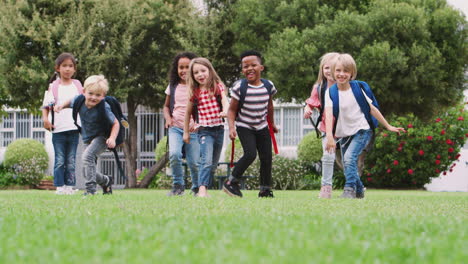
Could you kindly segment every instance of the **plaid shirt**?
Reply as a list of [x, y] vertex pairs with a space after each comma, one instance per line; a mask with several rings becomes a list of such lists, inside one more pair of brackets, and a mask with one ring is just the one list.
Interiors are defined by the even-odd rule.
[[[219, 126], [225, 124], [222, 118], [218, 117], [220, 112], [221, 112], [215, 95], [210, 96], [209, 91], [205, 90], [199, 90], [198, 105], [198, 116], [199, 120], [198, 127], [210, 127]], [[218, 88], [220, 93], [224, 93], [224, 89], [225, 89], [222, 85], [218, 84]]]

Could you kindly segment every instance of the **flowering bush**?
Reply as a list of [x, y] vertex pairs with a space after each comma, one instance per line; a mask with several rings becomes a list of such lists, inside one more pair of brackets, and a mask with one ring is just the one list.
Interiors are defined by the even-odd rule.
[[468, 115], [462, 105], [450, 109], [429, 122], [424, 122], [412, 115], [396, 118], [390, 122], [396, 126], [402, 126], [408, 131], [399, 135], [387, 131], [381, 127], [376, 130], [377, 136], [374, 149], [369, 154], [366, 161], [366, 168], [361, 178], [366, 186], [376, 187], [421, 188], [433, 178], [452, 170], [460, 156], [459, 151], [468, 138], [468, 125], [467, 121]]
[[38, 141], [31, 139], [18, 139], [11, 143], [8, 147], [5, 153], [4, 165], [13, 169], [17, 184], [24, 185], [37, 185], [44, 176], [44, 172], [48, 166], [48, 156], [44, 146]]
[[315, 132], [310, 132], [303, 137], [299, 144], [297, 149], [298, 159], [310, 164], [315, 163], [320, 161], [322, 156], [322, 139], [317, 137]]

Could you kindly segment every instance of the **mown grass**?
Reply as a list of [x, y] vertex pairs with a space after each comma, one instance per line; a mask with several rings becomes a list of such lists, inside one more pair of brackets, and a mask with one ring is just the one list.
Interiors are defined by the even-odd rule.
[[80, 195], [58, 196], [48, 191], [0, 191], [0, 263], [465, 263], [468, 258], [468, 193], [436, 193], [417, 191], [368, 191], [365, 200], [317, 199], [317, 192], [307, 191], [275, 191], [275, 199], [256, 199], [257, 192], [247, 191], [243, 199], [232, 198], [218, 191], [211, 191], [211, 199], [195, 198], [188, 195], [181, 197], [165, 197], [166, 191], [142, 190], [120, 190], [109, 196], [81, 197]]

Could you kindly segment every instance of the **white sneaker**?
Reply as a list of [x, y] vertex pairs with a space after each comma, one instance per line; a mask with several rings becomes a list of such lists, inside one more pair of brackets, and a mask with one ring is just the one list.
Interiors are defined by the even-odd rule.
[[71, 186], [65, 186], [67, 185], [64, 186], [65, 190], [65, 194], [70, 195], [76, 194], [75, 193], [79, 190], [77, 189], [73, 189], [73, 187]]
[[55, 194], [60, 195], [64, 195], [65, 193], [65, 186], [60, 186], [56, 187], [56, 189]]

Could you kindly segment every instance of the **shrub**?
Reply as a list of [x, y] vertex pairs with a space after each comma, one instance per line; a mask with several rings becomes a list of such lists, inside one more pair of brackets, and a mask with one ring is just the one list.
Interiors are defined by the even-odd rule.
[[11, 143], [8, 147], [5, 153], [4, 165], [8, 167], [13, 168], [14, 172], [17, 177], [17, 183], [21, 185], [37, 185], [44, 175], [44, 171], [48, 168], [48, 156], [44, 146], [38, 141], [31, 139], [18, 139]]
[[303, 137], [299, 144], [297, 149], [298, 159], [307, 163], [310, 164], [316, 163], [320, 161], [322, 156], [322, 142], [321, 138], [317, 138], [316, 133], [314, 132], [310, 132]]
[[165, 136], [157, 143], [155, 151], [155, 160], [157, 161], [161, 158], [162, 158], [165, 153], [166, 153], [167, 149], [167, 136]]
[[0, 164], [0, 188], [15, 185], [17, 184], [17, 178], [11, 168], [4, 166], [4, 164]]
[[420, 188], [431, 181], [431, 179], [452, 170], [460, 156], [459, 152], [468, 137], [467, 113], [460, 105], [450, 109], [429, 122], [423, 122], [412, 114], [402, 117], [395, 118], [391, 123], [395, 125], [404, 127], [408, 131], [399, 136], [395, 133], [390, 133], [380, 128], [378, 129], [375, 147], [369, 154], [366, 161], [367, 167], [362, 178], [366, 186], [377, 187], [410, 188]]

